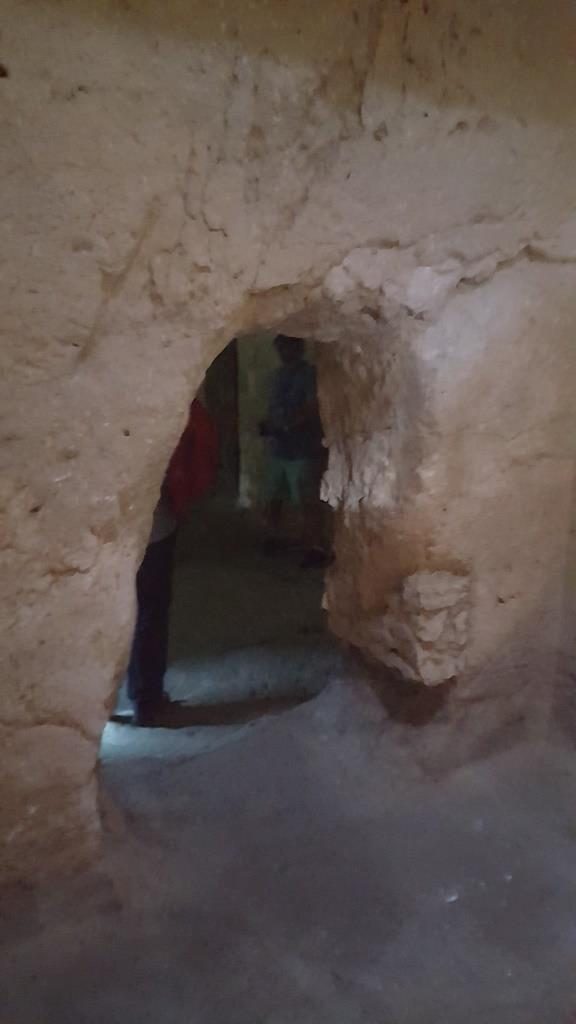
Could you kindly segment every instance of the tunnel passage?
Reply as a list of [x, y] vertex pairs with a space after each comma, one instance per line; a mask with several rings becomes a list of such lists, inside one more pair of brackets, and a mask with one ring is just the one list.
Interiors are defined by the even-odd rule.
[[[103, 760], [139, 757], [173, 742], [162, 735], [140, 737], [116, 726], [132, 724], [173, 730], [232, 725], [280, 711], [319, 692], [329, 677], [335, 654], [324, 650], [328, 637], [302, 644], [304, 635], [323, 635], [323, 612], [335, 610], [330, 601], [342, 575], [350, 582], [366, 566], [371, 600], [360, 600], [363, 579], [340, 615], [340, 632], [349, 647], [370, 656], [374, 689], [391, 716], [416, 725], [433, 720], [445, 703], [464, 660], [468, 621], [468, 579], [439, 567], [410, 574], [415, 557], [402, 550], [393, 532], [385, 550], [379, 552], [380, 572], [375, 572], [373, 552], [362, 553], [367, 530], [355, 513], [360, 503], [366, 523], [377, 509], [390, 522], [415, 500], [416, 492], [399, 495], [398, 479], [418, 483], [412, 466], [399, 463], [408, 447], [421, 458], [425, 437], [394, 438], [395, 424], [406, 417], [394, 404], [398, 389], [394, 372], [394, 329], [366, 310], [347, 328], [355, 342], [334, 339], [329, 306], [324, 307], [317, 330], [324, 341], [310, 342], [269, 331], [233, 340], [209, 366], [185, 432], [171, 458], [154, 515], [151, 537], [137, 579], [137, 619], [131, 655], [114, 716], [103, 736]], [[332, 424], [314, 440], [319, 408], [297, 443], [304, 448], [299, 460], [294, 442], [272, 440], [266, 423], [278, 373], [297, 383], [321, 373], [323, 421]], [[303, 493], [293, 503], [288, 473], [276, 502], [269, 492], [276, 464], [284, 471], [306, 465]], [[191, 492], [183, 514], [170, 509], [170, 485], [187, 473]], [[166, 544], [170, 544], [167, 585], [154, 567]], [[308, 578], [297, 570], [331, 565], [324, 595], [319, 572]], [[335, 545], [328, 503], [343, 510]], [[278, 444], [289, 447], [290, 463], [274, 456]], [[279, 523], [269, 522], [269, 511], [278, 503]], [[213, 743], [225, 742], [226, 731], [215, 729]], [[167, 615], [170, 591], [175, 589], [170, 614], [169, 644]], [[311, 317], [293, 319], [312, 329]], [[215, 457], [217, 437], [218, 470], [208, 465]], [[313, 406], [318, 404], [318, 387], [313, 383]], [[410, 406], [417, 407], [417, 379]], [[337, 560], [348, 551], [344, 572]], [[403, 556], [405, 576], [397, 575]], [[167, 704], [159, 706], [162, 689]]]
[[[129, 661], [115, 710], [102, 738], [102, 761], [158, 755], [174, 756], [174, 744], [182, 755], [236, 738], [237, 728], [266, 715], [281, 713], [322, 690], [339, 655], [326, 631], [322, 603], [323, 569], [331, 558], [330, 521], [319, 494], [320, 480], [326, 462], [318, 410], [314, 347], [300, 339], [282, 339], [282, 358], [274, 335], [261, 335], [233, 340], [213, 362], [190, 409], [187, 426], [170, 460], [154, 515], [151, 533], [136, 579], [136, 619]], [[188, 737], [169, 736], [175, 730], [188, 730]]]

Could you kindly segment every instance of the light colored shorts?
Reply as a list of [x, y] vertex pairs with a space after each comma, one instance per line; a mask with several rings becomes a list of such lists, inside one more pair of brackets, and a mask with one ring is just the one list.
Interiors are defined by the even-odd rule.
[[291, 505], [299, 506], [317, 497], [318, 475], [314, 460], [306, 459], [283, 459], [272, 455], [269, 460], [265, 488], [267, 501], [281, 501], [288, 500]]

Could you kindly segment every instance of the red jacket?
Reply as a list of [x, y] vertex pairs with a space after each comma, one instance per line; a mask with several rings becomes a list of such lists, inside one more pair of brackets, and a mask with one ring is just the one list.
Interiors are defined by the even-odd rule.
[[218, 439], [216, 427], [210, 415], [199, 400], [195, 399], [191, 404], [188, 422], [169, 464], [164, 483], [164, 492], [168, 499], [175, 517], [179, 520], [185, 517], [192, 504], [207, 494], [215, 484], [218, 468]]

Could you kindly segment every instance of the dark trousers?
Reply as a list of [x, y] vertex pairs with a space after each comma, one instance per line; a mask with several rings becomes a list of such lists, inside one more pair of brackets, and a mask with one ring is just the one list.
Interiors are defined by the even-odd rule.
[[164, 677], [167, 665], [170, 605], [171, 601], [173, 560], [176, 532], [166, 538], [149, 544], [136, 578], [137, 606], [137, 617], [127, 677], [127, 690], [129, 699], [137, 703], [153, 703], [160, 700], [164, 691]]

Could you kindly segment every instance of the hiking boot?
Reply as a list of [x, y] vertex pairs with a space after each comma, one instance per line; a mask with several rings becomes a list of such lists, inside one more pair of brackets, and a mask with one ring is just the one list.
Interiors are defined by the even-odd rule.
[[166, 720], [170, 718], [170, 714], [180, 708], [181, 702], [176, 700], [172, 700], [167, 694], [163, 694], [161, 698], [153, 701], [141, 701], [135, 702], [132, 724], [139, 727], [149, 728], [156, 727], [161, 727]]

